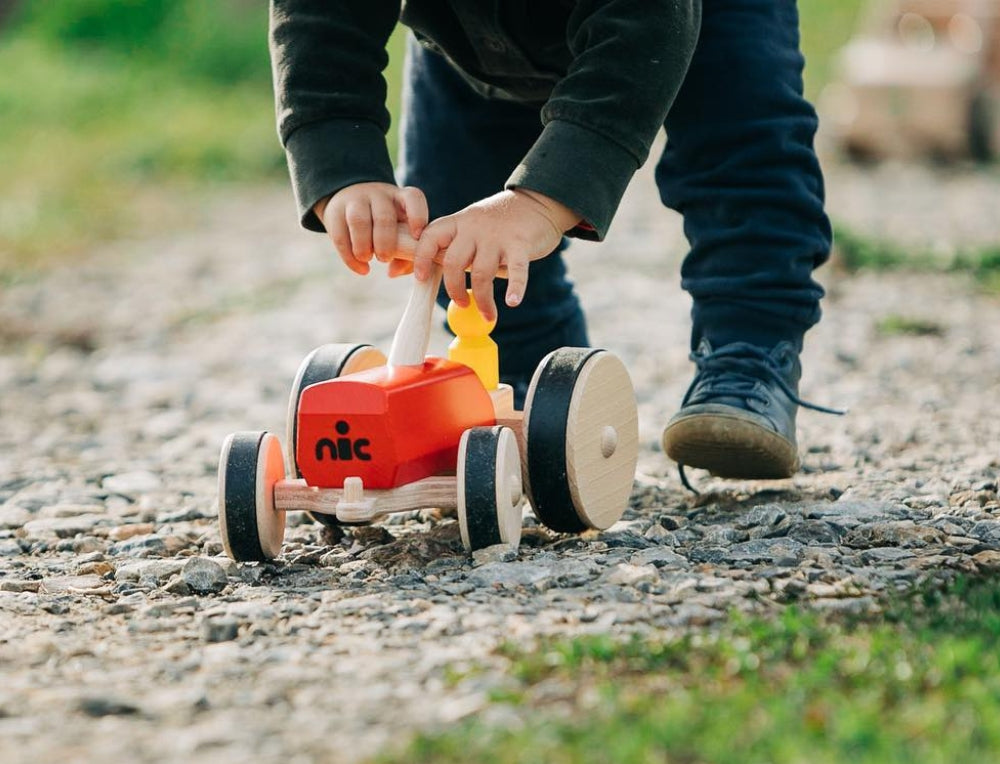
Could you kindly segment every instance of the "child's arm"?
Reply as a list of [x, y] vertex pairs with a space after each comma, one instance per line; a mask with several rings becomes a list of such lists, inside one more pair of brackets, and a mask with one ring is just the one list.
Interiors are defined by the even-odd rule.
[[394, 185], [394, 173], [385, 139], [390, 117], [385, 105], [387, 87], [382, 73], [388, 61], [385, 46], [398, 18], [401, 0], [271, 0], [269, 37], [280, 139], [286, 151], [301, 222], [307, 229], [320, 232], [326, 230], [316, 211], [319, 204], [342, 190], [358, 184]]

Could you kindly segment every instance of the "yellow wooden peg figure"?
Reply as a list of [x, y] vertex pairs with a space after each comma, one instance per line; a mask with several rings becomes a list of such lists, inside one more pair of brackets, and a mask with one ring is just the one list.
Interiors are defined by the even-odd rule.
[[486, 389], [490, 391], [497, 389], [499, 382], [498, 346], [489, 336], [497, 321], [487, 321], [481, 314], [469, 289], [469, 305], [463, 308], [451, 301], [447, 309], [447, 323], [456, 336], [448, 347], [448, 359], [472, 367]]

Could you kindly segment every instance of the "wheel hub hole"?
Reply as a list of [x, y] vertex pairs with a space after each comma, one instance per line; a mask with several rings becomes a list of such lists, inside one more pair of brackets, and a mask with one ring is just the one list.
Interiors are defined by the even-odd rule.
[[511, 475], [509, 481], [511, 502], [512, 506], [518, 506], [522, 500], [522, 483], [519, 475]]
[[601, 453], [604, 458], [609, 458], [614, 454], [618, 444], [618, 431], [612, 426], [608, 425], [603, 428], [601, 435]]

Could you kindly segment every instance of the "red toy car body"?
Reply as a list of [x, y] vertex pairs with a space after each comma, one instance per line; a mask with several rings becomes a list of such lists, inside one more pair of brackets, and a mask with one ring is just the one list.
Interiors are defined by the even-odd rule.
[[472, 368], [440, 358], [429, 358], [419, 367], [377, 367], [309, 386], [302, 392], [298, 408], [296, 460], [300, 473], [311, 487], [342, 488], [347, 477], [359, 477], [369, 489], [389, 489], [434, 475], [454, 473], [462, 433], [471, 427], [496, 425], [494, 403]]

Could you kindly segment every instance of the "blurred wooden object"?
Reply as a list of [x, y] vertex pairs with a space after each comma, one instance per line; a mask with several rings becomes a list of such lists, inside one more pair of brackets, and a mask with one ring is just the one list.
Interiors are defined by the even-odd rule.
[[992, 159], [1000, 144], [1000, 0], [883, 0], [875, 4], [860, 33], [840, 53], [838, 78], [822, 93], [820, 108], [828, 133], [852, 157], [860, 159]]

